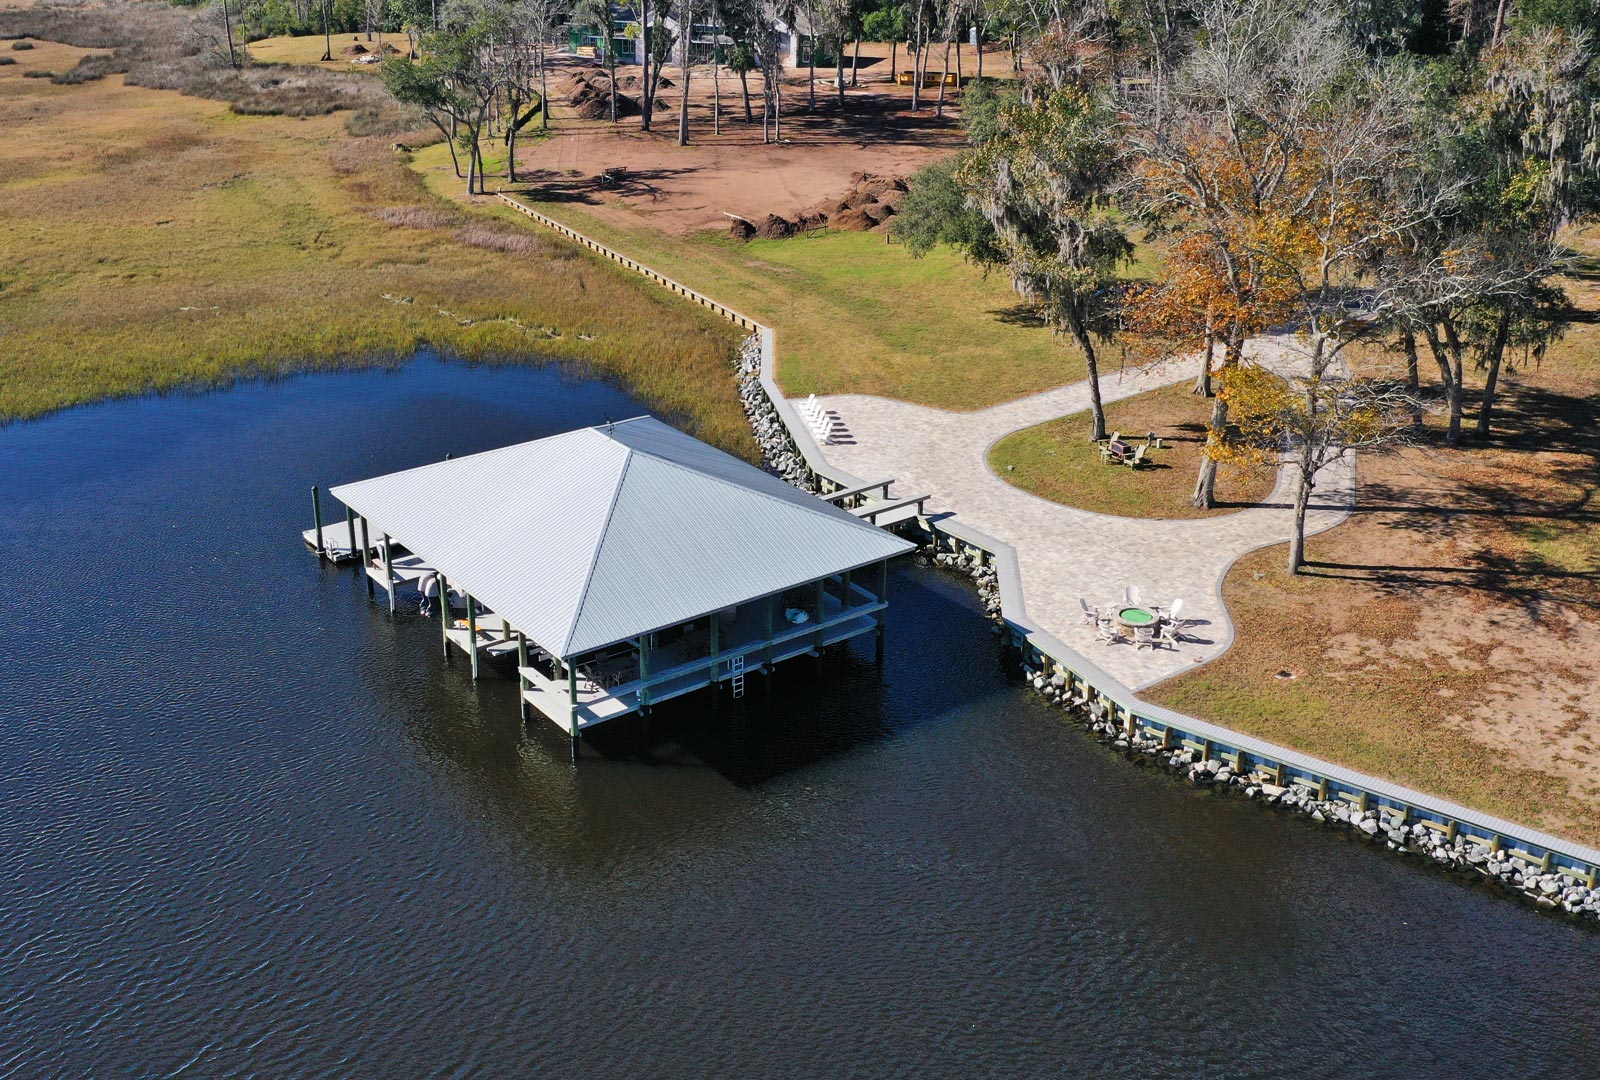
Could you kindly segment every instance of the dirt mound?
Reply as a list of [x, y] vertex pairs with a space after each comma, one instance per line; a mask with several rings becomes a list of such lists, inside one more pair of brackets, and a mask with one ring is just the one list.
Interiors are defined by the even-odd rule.
[[891, 218], [896, 214], [908, 188], [905, 178], [861, 172], [851, 173], [851, 186], [841, 197], [820, 200], [799, 212], [792, 221], [770, 214], [763, 222], [748, 233], [736, 226], [730, 229], [730, 236], [744, 240], [756, 235], [769, 239], [777, 239], [824, 227], [848, 231], [885, 231]]
[[755, 237], [757, 232], [756, 226], [743, 218], [736, 218], [730, 222], [728, 233], [730, 239], [742, 241], [748, 241]]
[[400, 50], [391, 44], [385, 42], [381, 47], [381, 52], [387, 55], [398, 55]]
[[762, 239], [784, 239], [794, 235], [796, 231], [795, 223], [778, 215], [769, 214], [755, 228], [755, 235]]
[[859, 209], [850, 209], [830, 219], [828, 223], [830, 228], [845, 231], [867, 231], [878, 223], [863, 210]]
[[370, 51], [358, 41], [340, 50], [340, 55], [351, 56], [365, 55]]

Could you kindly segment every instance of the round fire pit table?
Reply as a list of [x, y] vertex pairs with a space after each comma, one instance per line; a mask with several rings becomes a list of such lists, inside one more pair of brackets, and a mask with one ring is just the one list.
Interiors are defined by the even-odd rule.
[[1158, 620], [1154, 612], [1146, 608], [1134, 606], [1120, 608], [1116, 613], [1116, 621], [1122, 626], [1128, 628], [1154, 627]]

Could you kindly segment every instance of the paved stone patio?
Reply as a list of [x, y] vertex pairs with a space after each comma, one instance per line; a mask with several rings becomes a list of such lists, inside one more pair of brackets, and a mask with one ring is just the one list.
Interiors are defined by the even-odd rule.
[[[871, 396], [843, 395], [817, 399], [839, 417], [848, 435], [823, 449], [831, 462], [866, 481], [894, 477], [896, 495], [929, 493], [929, 514], [954, 513], [959, 519], [1012, 545], [1017, 552], [1026, 611], [1035, 623], [1087, 656], [1136, 691], [1222, 654], [1232, 642], [1233, 628], [1220, 593], [1221, 580], [1234, 559], [1254, 549], [1288, 540], [1292, 525], [1292, 470], [1286, 467], [1266, 505], [1211, 519], [1159, 521], [1108, 516], [1051, 503], [1009, 485], [990, 470], [986, 454], [993, 443], [1011, 432], [1089, 408], [1087, 383], [1080, 382], [972, 413], [953, 413]], [[1079, 597], [1101, 605], [1119, 600], [1128, 584], [1137, 586], [1144, 601], [1165, 604], [1182, 597], [1190, 640], [1176, 649], [1135, 649], [1131, 643], [1103, 645], [1080, 616]], [[1319, 473], [1307, 522], [1308, 535], [1343, 521], [1353, 503], [1356, 482], [1353, 453]], [[1192, 363], [1168, 364], [1102, 377], [1102, 397], [1109, 402], [1194, 377]], [[1282, 339], [1265, 338], [1251, 343], [1252, 356], [1272, 367], [1293, 365], [1295, 351]]]

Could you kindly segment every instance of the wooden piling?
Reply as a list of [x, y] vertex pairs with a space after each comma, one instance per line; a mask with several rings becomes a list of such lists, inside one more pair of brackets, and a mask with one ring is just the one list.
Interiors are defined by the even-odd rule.
[[521, 670], [529, 666], [529, 653], [526, 635], [518, 630], [517, 635], [517, 655], [518, 673], [517, 680], [520, 718], [526, 723], [530, 718], [530, 707], [525, 696], [527, 685]]
[[449, 646], [449, 634], [451, 614], [450, 609], [448, 584], [443, 574], [437, 574], [437, 579], [439, 591], [439, 608], [440, 614], [442, 647], [447, 663], [451, 661]]
[[469, 646], [471, 678], [476, 681], [479, 677], [479, 652], [476, 639], [476, 602], [470, 593], [465, 595], [467, 627]]
[[316, 551], [320, 558], [325, 555], [325, 545], [323, 531], [323, 523], [321, 510], [320, 491], [317, 485], [313, 485], [311, 489], [313, 505], [314, 520], [316, 539]]
[[347, 536], [353, 553], [357, 545], [357, 541], [355, 525], [355, 515], [353, 509], [346, 507], [346, 514]]
[[366, 589], [369, 600], [373, 599], [375, 595], [375, 585], [368, 564], [369, 553], [371, 549], [369, 526], [368, 520], [363, 515], [360, 519], [361, 525], [361, 550], [359, 560], [359, 565], [366, 584]]
[[383, 533], [382, 538], [382, 556], [384, 569], [389, 612], [392, 616], [396, 610], [396, 594], [393, 566], [391, 540], [388, 533]]

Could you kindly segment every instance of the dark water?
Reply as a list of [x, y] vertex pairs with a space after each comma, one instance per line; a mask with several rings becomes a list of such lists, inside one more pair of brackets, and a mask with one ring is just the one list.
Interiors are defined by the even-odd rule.
[[1600, 1057], [1600, 937], [1236, 801], [1199, 793], [1109, 755], [1002, 678], [989, 631], [961, 584], [907, 567], [896, 576], [887, 673], [872, 672], [867, 649], [788, 672], [766, 708], [756, 696], [715, 722], [686, 707], [658, 720], [654, 742], [620, 730], [571, 768], [559, 734], [521, 730], [509, 683], [472, 684], [439, 656], [435, 625], [410, 616], [391, 623], [349, 572], [321, 569], [299, 546], [311, 482], [336, 482], [642, 411], [618, 391], [544, 370], [474, 369], [420, 360], [399, 372], [315, 376], [203, 396], [118, 402], [0, 431], [0, 643], [0, 1077], [1149, 1077], [1594, 1077]]

